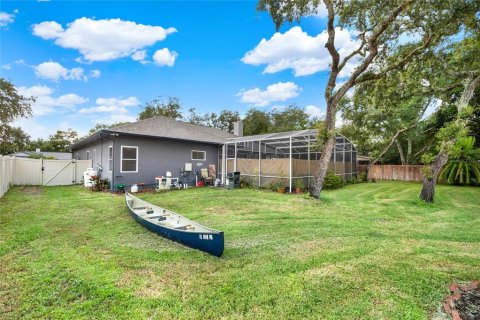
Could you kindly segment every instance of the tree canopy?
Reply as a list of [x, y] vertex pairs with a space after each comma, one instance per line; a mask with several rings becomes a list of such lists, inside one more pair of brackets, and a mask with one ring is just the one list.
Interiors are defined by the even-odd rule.
[[32, 109], [31, 107], [35, 100], [33, 97], [25, 97], [20, 94], [12, 83], [0, 77], [0, 154], [8, 154], [23, 150], [27, 147], [30, 137], [20, 128], [13, 127], [10, 123], [20, 118], [26, 117], [30, 117], [32, 113]]
[[143, 107], [143, 111], [139, 115], [138, 119], [142, 120], [150, 118], [157, 116], [163, 116], [171, 118], [178, 120], [182, 119], [182, 107], [179, 98], [175, 97], [168, 97], [166, 102], [160, 97], [147, 103]]
[[[300, 21], [303, 16], [317, 14], [320, 5], [324, 5], [327, 13], [326, 26], [327, 39], [325, 45], [331, 57], [328, 79], [324, 93], [325, 101], [327, 106], [324, 131], [318, 136], [321, 143], [321, 157], [315, 176], [315, 184], [312, 195], [319, 198], [335, 141], [335, 121], [340, 102], [349, 90], [365, 82], [381, 79], [390, 72], [397, 70], [415, 61], [422, 59], [423, 55], [459, 33], [462, 29], [476, 26], [479, 7], [478, 0], [453, 0], [449, 1], [437, 0], [405, 0], [389, 1], [369, 0], [361, 1], [333, 0], [323, 0], [323, 4], [318, 0], [294, 0], [290, 1], [270, 0], [259, 0], [257, 8], [269, 12], [278, 30], [284, 22]], [[358, 47], [350, 52], [342, 52], [342, 56], [335, 45], [337, 28], [354, 30], [359, 43]], [[341, 74], [353, 63], [353, 70], [347, 77]]]

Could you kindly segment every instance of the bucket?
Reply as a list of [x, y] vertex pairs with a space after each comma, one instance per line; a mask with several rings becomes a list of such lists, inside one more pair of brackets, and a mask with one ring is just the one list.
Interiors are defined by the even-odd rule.
[[138, 192], [138, 188], [137, 184], [133, 184], [131, 188], [131, 193], [136, 193]]

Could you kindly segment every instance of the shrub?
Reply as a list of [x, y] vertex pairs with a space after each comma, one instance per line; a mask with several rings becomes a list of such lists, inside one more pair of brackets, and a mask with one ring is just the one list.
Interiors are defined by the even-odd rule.
[[299, 178], [295, 180], [294, 187], [297, 188], [301, 189], [305, 189], [305, 184], [303, 178]]
[[477, 185], [480, 178], [480, 149], [475, 147], [475, 137], [466, 137], [464, 138], [458, 139], [451, 151], [449, 157], [449, 161], [443, 169], [438, 179], [448, 182], [450, 184], [462, 185], [465, 184]]
[[257, 187], [258, 185], [258, 183], [256, 183], [256, 179], [255, 179], [251, 177], [241, 177], [241, 184], [242, 188], [250, 188]]
[[100, 179], [102, 178], [98, 175], [99, 176], [91, 176], [91, 180], [92, 180], [93, 184], [90, 188], [93, 192], [103, 191], [109, 188], [109, 180], [107, 179]]
[[343, 183], [342, 179], [338, 176], [335, 175], [331, 172], [327, 172], [327, 173], [324, 180], [323, 188], [326, 189], [337, 189], [343, 187]]
[[367, 182], [368, 182], [368, 177], [366, 172], [363, 172], [359, 174], [359, 178], [358, 181]]

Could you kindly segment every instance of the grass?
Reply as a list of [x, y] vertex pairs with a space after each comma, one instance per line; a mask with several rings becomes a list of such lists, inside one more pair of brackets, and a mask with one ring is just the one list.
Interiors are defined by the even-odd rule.
[[138, 225], [128, 216], [123, 197], [105, 193], [93, 193], [78, 186], [37, 188], [31, 187], [13, 187], [0, 201], [0, 318], [111, 319], [157, 318], [204, 319], [281, 319], [304, 318], [340, 319], [429, 319], [436, 315], [452, 281], [480, 279], [480, 188], [439, 186], [435, 205], [428, 205], [417, 201], [420, 184], [391, 182], [350, 185], [342, 190], [325, 192], [322, 203], [305, 197], [251, 189], [233, 190], [206, 189], [177, 191], [164, 194], [141, 194], [143, 199], [176, 211], [214, 228], [225, 231], [226, 247], [224, 256], [219, 259], [161, 238]]

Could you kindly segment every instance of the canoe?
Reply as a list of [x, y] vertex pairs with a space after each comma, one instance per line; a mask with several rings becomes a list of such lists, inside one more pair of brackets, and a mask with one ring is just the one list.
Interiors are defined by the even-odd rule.
[[165, 238], [181, 243], [189, 247], [203, 251], [218, 257], [222, 256], [224, 249], [224, 233], [204, 226], [188, 219], [181, 215], [171, 211], [151, 204], [138, 198], [127, 192], [126, 193], [125, 200], [130, 213], [135, 220], [143, 226]]

